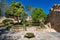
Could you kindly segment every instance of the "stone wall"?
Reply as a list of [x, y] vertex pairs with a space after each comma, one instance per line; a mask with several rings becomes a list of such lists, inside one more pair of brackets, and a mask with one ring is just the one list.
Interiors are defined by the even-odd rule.
[[51, 23], [52, 28], [53, 28], [58, 32], [60, 32], [60, 4], [57, 4], [53, 5], [53, 6], [50, 10], [49, 19], [50, 24]]

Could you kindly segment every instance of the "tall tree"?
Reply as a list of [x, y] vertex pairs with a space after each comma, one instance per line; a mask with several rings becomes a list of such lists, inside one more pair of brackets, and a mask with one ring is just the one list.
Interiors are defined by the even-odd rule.
[[[10, 6], [9, 7], [9, 8], [6, 12], [6, 14], [17, 18], [18, 23], [19, 25], [19, 21], [20, 17], [24, 16], [22, 14], [26, 13], [24, 11], [24, 6], [19, 2], [12, 2]], [[21, 18], [21, 20], [22, 20], [22, 19]]]
[[19, 18], [20, 14], [24, 11], [24, 9], [20, 2], [12, 2], [10, 6], [8, 8], [6, 12], [7, 16], [9, 15], [10, 16], [16, 17], [19, 24]]
[[44, 9], [38, 8], [34, 8], [32, 12], [32, 16], [31, 14], [32, 19], [34, 22], [45, 21], [45, 19], [47, 16], [43, 10]]

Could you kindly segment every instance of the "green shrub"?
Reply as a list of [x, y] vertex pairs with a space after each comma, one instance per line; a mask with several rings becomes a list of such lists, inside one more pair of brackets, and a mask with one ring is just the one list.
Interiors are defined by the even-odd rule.
[[4, 23], [6, 25], [13, 24], [14, 23], [13, 20], [9, 19], [6, 19], [1, 22]]
[[10, 30], [11, 26], [12, 25], [6, 25], [8, 26], [4, 26], [6, 27], [5, 30]]
[[23, 36], [26, 38], [34, 38], [35, 37], [34, 33], [27, 33]]
[[22, 24], [26, 26], [29, 26], [29, 23], [26, 21], [25, 20]]

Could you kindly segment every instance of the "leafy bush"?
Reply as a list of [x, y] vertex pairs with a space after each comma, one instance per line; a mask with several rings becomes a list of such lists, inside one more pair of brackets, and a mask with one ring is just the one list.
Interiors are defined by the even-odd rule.
[[27, 33], [23, 36], [26, 38], [34, 38], [35, 37], [34, 33]]
[[22, 24], [26, 26], [29, 26], [29, 23], [26, 21], [25, 20]]
[[6, 27], [5, 30], [10, 30], [10, 29], [14, 22], [12, 22], [14, 21], [10, 19], [6, 19], [1, 22], [5, 25], [3, 26]]
[[13, 24], [14, 23], [13, 20], [9, 19], [5, 19], [4, 21], [3, 19], [3, 23], [6, 25]]
[[8, 26], [4, 26], [6, 27], [5, 30], [10, 30], [11, 26], [12, 25], [6, 25]]

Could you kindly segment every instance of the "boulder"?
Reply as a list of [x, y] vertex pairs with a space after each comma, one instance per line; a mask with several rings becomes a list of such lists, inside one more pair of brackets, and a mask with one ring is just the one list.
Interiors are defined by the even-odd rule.
[[60, 4], [57, 4], [53, 5], [54, 6], [50, 9], [50, 13], [48, 17], [49, 21], [51, 24], [52, 28], [53, 28], [58, 32], [60, 32]]

